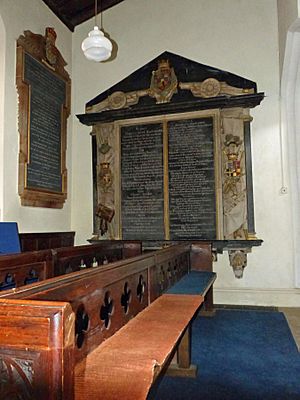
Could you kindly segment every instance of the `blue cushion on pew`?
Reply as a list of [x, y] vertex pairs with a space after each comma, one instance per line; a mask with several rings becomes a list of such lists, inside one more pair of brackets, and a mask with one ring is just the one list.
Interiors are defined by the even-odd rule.
[[16, 222], [0, 222], [0, 254], [20, 253], [21, 251], [19, 236], [18, 230], [18, 226]]
[[178, 294], [205, 295], [207, 291], [210, 287], [216, 278], [216, 273], [212, 272], [204, 271], [192, 271], [186, 275], [179, 281], [166, 291], [167, 294]]

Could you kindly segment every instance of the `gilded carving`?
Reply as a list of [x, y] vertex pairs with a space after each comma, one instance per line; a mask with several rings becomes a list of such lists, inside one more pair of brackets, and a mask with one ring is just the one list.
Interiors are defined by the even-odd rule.
[[156, 98], [156, 104], [171, 102], [170, 101], [174, 93], [177, 93], [177, 88], [178, 82], [174, 70], [170, 65], [168, 60], [162, 60], [164, 59], [158, 61], [158, 69], [152, 72], [152, 76], [151, 80], [149, 96]]
[[96, 215], [99, 220], [99, 229], [101, 236], [108, 235], [110, 239], [115, 239], [115, 201], [114, 197], [115, 193], [114, 175], [115, 167], [115, 145], [114, 124], [102, 124], [94, 127], [94, 133], [96, 133], [97, 151], [97, 190], [98, 196], [97, 200]]
[[149, 96], [155, 98], [157, 104], [166, 103], [170, 102], [174, 94], [177, 93], [178, 89], [191, 91], [194, 97], [207, 98], [212, 98], [221, 95], [237, 96], [254, 93], [254, 89], [249, 89], [234, 87], [224, 82], [219, 81], [215, 78], [211, 77], [199, 82], [178, 82], [178, 80], [174, 68], [170, 66], [169, 60], [165, 59], [160, 59], [158, 62], [158, 69], [152, 72], [149, 88], [140, 89], [140, 90], [128, 92], [116, 91], [99, 103], [92, 106], [86, 107], [86, 113], [94, 113], [111, 110], [123, 109], [138, 104], [140, 97]]
[[45, 35], [36, 34], [28, 30], [24, 31], [24, 34], [19, 37], [17, 42], [18, 46], [22, 46], [26, 52], [30, 53], [33, 57], [44, 63], [49, 67], [67, 80], [69, 80], [69, 76], [67, 72], [64, 68], [67, 64], [55, 44], [56, 39], [57, 35], [53, 27], [47, 27], [45, 30]]
[[98, 185], [102, 188], [104, 192], [107, 192], [112, 185], [113, 183], [113, 177], [112, 172], [110, 168], [110, 163], [106, 162], [102, 162], [101, 164], [100, 162], [100, 166], [98, 174]]
[[[56, 35], [54, 28], [47, 27], [45, 35], [35, 34], [28, 30], [18, 38], [17, 43], [16, 83], [17, 85], [19, 106], [18, 121], [20, 141], [19, 158], [19, 175], [18, 190], [22, 205], [27, 206], [56, 208], [62, 208], [67, 197], [67, 175], [66, 158], [67, 136], [67, 121], [70, 111], [70, 97], [71, 82], [68, 73], [65, 69], [66, 63], [55, 45]], [[57, 95], [55, 99], [55, 107], [53, 101], [53, 97], [47, 94], [51, 91]], [[54, 106], [49, 108], [49, 101]]]
[[243, 134], [243, 113], [241, 116], [238, 110], [234, 112], [223, 112], [222, 159], [223, 179], [222, 188], [223, 196], [224, 234], [224, 239], [247, 239], [247, 204], [245, 166], [245, 156]]

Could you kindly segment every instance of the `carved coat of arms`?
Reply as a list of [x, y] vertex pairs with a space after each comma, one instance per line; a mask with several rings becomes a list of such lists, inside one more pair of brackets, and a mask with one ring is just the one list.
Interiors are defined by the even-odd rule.
[[149, 95], [156, 98], [156, 103], [165, 103], [170, 101], [174, 93], [177, 93], [177, 88], [178, 82], [174, 70], [170, 65], [168, 60], [160, 60], [158, 63], [158, 69], [152, 72], [152, 76], [151, 81]]
[[100, 163], [100, 169], [98, 177], [100, 187], [106, 192], [111, 187], [113, 183], [113, 179], [112, 172], [110, 168], [110, 163], [106, 162], [102, 162], [104, 163]]
[[56, 38], [57, 36], [55, 31], [54, 28], [48, 27], [46, 28], [45, 41], [45, 48], [46, 58], [50, 65], [54, 66], [56, 65], [59, 54], [59, 52], [55, 45]]

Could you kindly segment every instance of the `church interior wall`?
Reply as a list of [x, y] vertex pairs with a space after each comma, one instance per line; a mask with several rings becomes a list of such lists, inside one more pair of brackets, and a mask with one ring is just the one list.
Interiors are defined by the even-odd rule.
[[[9, 1], [5, 0], [0, 2], [0, 14], [3, 20], [6, 35], [5, 40], [5, 70], [4, 101], [3, 141], [3, 177], [3, 199], [2, 220], [7, 221], [17, 221], [20, 232], [66, 231], [71, 229], [71, 191], [69, 190], [68, 198], [63, 209], [57, 210], [48, 208], [28, 207], [21, 207], [18, 192], [18, 159], [19, 145], [18, 122], [18, 99], [15, 82], [16, 60], [16, 39], [26, 30], [45, 35], [45, 26], [53, 26], [57, 34], [57, 45], [68, 64], [66, 68], [72, 76], [72, 34], [56, 17], [45, 4], [38, 0], [32, 0], [26, 1], [26, 8], [22, 0]], [[69, 117], [68, 128], [68, 142], [67, 165], [70, 181], [71, 177], [71, 143], [72, 119]]]
[[[103, 14], [104, 29], [118, 44], [118, 54], [115, 60], [98, 65], [85, 61], [79, 49], [80, 43], [92, 28], [91, 20], [77, 27], [75, 31], [73, 43], [73, 77], [76, 81], [74, 107], [76, 113], [84, 113], [84, 103], [118, 82], [159, 54], [166, 50], [201, 63], [229, 71], [257, 82], [259, 91], [265, 91], [266, 97], [260, 106], [252, 110], [252, 142], [254, 193], [257, 237], [265, 240], [261, 248], [256, 248], [248, 256], [248, 265], [241, 280], [235, 278], [229, 265], [227, 254], [219, 255], [218, 262], [214, 264], [218, 277], [215, 287], [215, 301], [222, 303], [258, 304], [271, 305], [279, 304], [292, 305], [298, 301], [298, 292], [294, 288], [292, 253], [290, 194], [282, 195], [280, 191], [282, 185], [281, 172], [281, 149], [279, 125], [279, 93], [280, 83], [277, 3], [273, 1], [214, 1], [210, 2], [195, 0], [175, 3], [171, 0], [162, 2], [155, 0], [148, 2], [144, 0], [131, 0], [122, 3]], [[89, 164], [82, 169], [82, 158], [73, 156], [73, 187], [81, 191], [85, 203], [90, 203], [88, 221], [82, 219], [81, 202], [80, 197], [74, 193], [74, 200], [72, 210], [72, 224], [82, 234], [76, 238], [80, 241], [91, 235], [91, 224], [92, 210], [90, 189], [86, 186], [92, 178]], [[85, 159], [90, 159], [90, 128], [74, 123], [74, 152], [77, 147]], [[78, 79], [87, 75], [89, 79]]]
[[[281, 194], [282, 178], [280, 124], [279, 112], [280, 108], [280, 75], [277, 1], [273, 0], [212, 0], [188, 0], [183, 2], [152, 0], [127, 0], [103, 13], [104, 30], [118, 45], [117, 57], [109, 62], [98, 64], [85, 60], [80, 48], [81, 42], [93, 27], [94, 21], [90, 20], [78, 26], [72, 35], [40, 0], [26, 1], [26, 8], [21, 0], [0, 2], [0, 14], [4, 22], [6, 34], [5, 81], [5, 95], [3, 137], [4, 170], [2, 219], [18, 221], [21, 232], [42, 231], [76, 230], [76, 244], [83, 244], [92, 234], [92, 172], [90, 128], [80, 124], [75, 115], [84, 112], [84, 104], [166, 50], [201, 63], [231, 72], [257, 82], [258, 90], [265, 92], [266, 96], [261, 105], [252, 110], [252, 145], [255, 216], [257, 237], [264, 240], [262, 246], [254, 249], [248, 256], [248, 263], [242, 279], [236, 279], [229, 265], [227, 253], [219, 256], [214, 268], [218, 275], [215, 285], [215, 303], [294, 306], [299, 303], [299, 291], [295, 289], [291, 224], [291, 194], [289, 186], [286, 194]], [[18, 155], [17, 96], [15, 88], [15, 40], [26, 29], [43, 34], [46, 26], [54, 26], [58, 36], [57, 45], [68, 64], [67, 69], [72, 79], [72, 108], [68, 126], [68, 145], [67, 156], [68, 178], [68, 199], [62, 210], [21, 207], [17, 191]], [[289, 176], [285, 166], [283, 173]]]

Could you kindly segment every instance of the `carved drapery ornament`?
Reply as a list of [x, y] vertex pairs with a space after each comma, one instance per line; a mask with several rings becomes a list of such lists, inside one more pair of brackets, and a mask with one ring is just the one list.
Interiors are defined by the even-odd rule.
[[115, 215], [115, 189], [114, 182], [115, 160], [115, 147], [114, 124], [103, 124], [94, 126], [93, 131], [96, 135], [97, 149], [97, 180], [98, 196], [97, 201], [96, 214], [99, 220], [99, 229], [102, 236], [106, 235], [110, 239], [116, 239], [115, 228], [115, 223], [114, 219]]
[[221, 140], [222, 152], [222, 166], [223, 176], [222, 181], [223, 203], [224, 227], [224, 239], [247, 239], [247, 197], [245, 159], [244, 136], [244, 120], [249, 118], [248, 112], [243, 109], [231, 109], [222, 111], [222, 136]]

